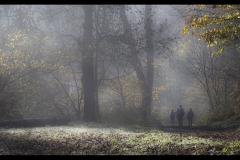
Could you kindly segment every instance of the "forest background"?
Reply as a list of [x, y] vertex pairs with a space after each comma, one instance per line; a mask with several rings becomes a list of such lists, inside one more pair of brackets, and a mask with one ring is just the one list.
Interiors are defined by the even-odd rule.
[[239, 80], [240, 76], [239, 41], [239, 5], [0, 5], [0, 12], [0, 67], [0, 120], [6, 120], [68, 116], [74, 121], [99, 122], [135, 124], [137, 123], [170, 124], [169, 114], [172, 108], [176, 109], [182, 103], [186, 113], [190, 107], [195, 112], [194, 125], [206, 124], [238, 116], [240, 111], [240, 93]]

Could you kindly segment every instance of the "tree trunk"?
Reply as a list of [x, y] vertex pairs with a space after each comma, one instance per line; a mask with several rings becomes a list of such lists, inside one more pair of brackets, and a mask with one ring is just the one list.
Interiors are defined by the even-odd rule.
[[98, 60], [99, 52], [98, 54], [99, 46], [99, 35], [98, 31], [99, 21], [99, 10], [100, 10], [98, 6], [98, 9], [95, 18], [96, 16], [96, 36], [95, 55], [94, 70], [94, 77], [95, 93], [95, 104], [96, 114], [98, 118], [100, 115], [99, 107], [98, 96], [98, 69], [97, 71], [98, 65]]
[[93, 27], [92, 14], [92, 10], [93, 6], [91, 5], [85, 5], [83, 6], [85, 18], [84, 25], [84, 30], [83, 45], [82, 70], [83, 74], [81, 79], [83, 87], [84, 99], [84, 115], [83, 120], [86, 121], [94, 121], [96, 120], [95, 113], [95, 107], [94, 82], [94, 73], [93, 48], [93, 30], [92, 32]]
[[[129, 46], [132, 57], [133, 58], [129, 59], [130, 62], [135, 70], [138, 80], [139, 84], [140, 83], [142, 99], [142, 108], [141, 106], [142, 112], [142, 121], [147, 120], [149, 113], [148, 114], [149, 99], [148, 95], [147, 84], [144, 74], [143, 70], [142, 65], [139, 59], [138, 54], [136, 47], [137, 46], [131, 45]], [[131, 35], [131, 30], [130, 25], [127, 19], [125, 11], [125, 7], [126, 6], [122, 5], [120, 7], [120, 13], [121, 21], [122, 21], [126, 36], [134, 44], [135, 40], [132, 34]]]
[[151, 5], [146, 5], [145, 8], [145, 27], [146, 41], [146, 45], [147, 63], [147, 74], [146, 79], [147, 83], [146, 100], [147, 101], [146, 104], [148, 106], [146, 106], [148, 114], [149, 115], [151, 114], [152, 96], [152, 92], [154, 76], [154, 59], [153, 42], [153, 33], [152, 26], [151, 9]]

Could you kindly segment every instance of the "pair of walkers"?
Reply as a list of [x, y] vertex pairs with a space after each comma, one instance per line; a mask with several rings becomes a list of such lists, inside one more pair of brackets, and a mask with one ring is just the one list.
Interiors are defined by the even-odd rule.
[[[177, 110], [178, 111], [174, 112], [174, 109], [172, 109], [169, 115], [171, 119], [172, 125], [173, 127], [174, 120], [176, 116], [178, 120], [178, 122], [179, 127], [182, 127], [183, 118], [184, 114], [184, 110], [182, 106], [183, 105], [180, 105]], [[190, 108], [187, 114], [187, 118], [189, 123], [189, 127], [192, 127], [192, 122], [194, 115], [193, 110], [192, 112], [192, 108]]]

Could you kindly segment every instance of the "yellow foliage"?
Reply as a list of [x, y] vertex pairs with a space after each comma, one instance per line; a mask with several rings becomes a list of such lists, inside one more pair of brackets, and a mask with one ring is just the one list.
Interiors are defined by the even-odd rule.
[[[209, 46], [213, 46], [218, 45], [220, 49], [214, 51], [213, 55], [216, 54], [221, 53], [225, 50], [226, 46], [228, 46], [232, 44], [233, 40], [235, 40], [240, 34], [239, 20], [240, 5], [202, 5], [200, 4], [193, 7], [193, 11], [197, 8], [200, 12], [204, 13], [202, 17], [193, 17], [190, 19], [190, 23], [189, 23], [185, 26], [183, 28], [181, 32], [183, 34], [187, 33], [190, 29], [190, 27], [193, 34], [191, 35], [196, 35], [201, 37], [204, 41], [208, 43]], [[206, 12], [205, 8], [208, 9], [216, 8], [216, 10], [214, 9], [211, 13], [207, 12]], [[207, 29], [205, 28], [208, 27]]]
[[189, 28], [188, 26], [185, 26], [181, 32], [182, 34], [186, 34]]

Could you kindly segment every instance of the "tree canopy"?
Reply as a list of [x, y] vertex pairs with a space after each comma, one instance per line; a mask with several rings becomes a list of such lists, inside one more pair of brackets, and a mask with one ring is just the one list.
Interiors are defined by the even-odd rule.
[[240, 31], [240, 23], [239, 25], [240, 19], [240, 6], [239, 4], [237, 5], [195, 5], [190, 7], [192, 12], [188, 18], [187, 22], [182, 31], [183, 34], [190, 33], [194, 35], [195, 34], [203, 38], [205, 42], [207, 42], [209, 46], [216, 46], [219, 47], [215, 49], [212, 54], [213, 55], [220, 53], [221, 53], [229, 46], [234, 44], [235, 45], [239, 48], [240, 43], [238, 42]]

